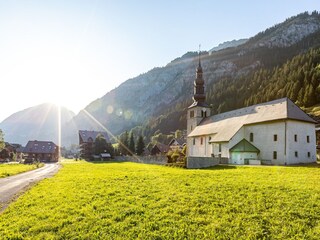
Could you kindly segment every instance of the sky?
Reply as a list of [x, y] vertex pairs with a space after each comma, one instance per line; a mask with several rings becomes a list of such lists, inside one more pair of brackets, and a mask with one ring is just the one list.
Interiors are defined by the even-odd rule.
[[13, 113], [42, 103], [49, 102], [62, 105], [77, 113], [91, 102], [115, 88], [128, 79], [157, 67], [164, 66], [171, 61], [189, 51], [197, 51], [200, 43], [202, 50], [208, 50], [223, 42], [235, 39], [248, 38], [290, 17], [305, 11], [320, 10], [320, 0], [271, 0], [267, 1], [251, 0], [173, 0], [113, 0], [9, 0], [0, 0], [0, 122]]

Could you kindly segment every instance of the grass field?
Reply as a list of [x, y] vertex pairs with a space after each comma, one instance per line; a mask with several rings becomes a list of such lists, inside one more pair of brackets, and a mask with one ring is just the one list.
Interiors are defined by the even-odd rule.
[[320, 239], [320, 167], [217, 167], [205, 170], [190, 170], [132, 163], [89, 163], [81, 162], [63, 162], [63, 167], [55, 177], [42, 181], [21, 197], [0, 215], [0, 236], [4, 239]]
[[9, 176], [18, 174], [24, 172], [32, 170], [37, 168], [37, 165], [35, 164], [30, 165], [20, 164], [0, 164], [0, 178], [8, 177]]

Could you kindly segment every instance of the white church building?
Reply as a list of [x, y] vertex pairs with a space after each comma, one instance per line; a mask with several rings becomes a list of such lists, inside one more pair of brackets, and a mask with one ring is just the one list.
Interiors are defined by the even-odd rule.
[[316, 162], [316, 148], [315, 121], [311, 118], [288, 98], [284, 98], [239, 109], [211, 116], [211, 108], [206, 104], [205, 99], [204, 84], [201, 65], [199, 60], [199, 65], [196, 72], [196, 79], [194, 82], [194, 89], [193, 104], [188, 108], [187, 125], [187, 130], [188, 136], [187, 143], [188, 155], [187, 168], [198, 168], [211, 166], [219, 163], [238, 164], [264, 164], [285, 165]]

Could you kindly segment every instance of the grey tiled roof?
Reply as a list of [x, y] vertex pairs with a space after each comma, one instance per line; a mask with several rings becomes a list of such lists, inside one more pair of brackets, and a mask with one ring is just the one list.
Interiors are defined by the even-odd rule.
[[91, 138], [93, 142], [94, 142], [96, 138], [100, 133], [105, 138], [108, 143], [110, 143], [110, 139], [108, 134], [107, 132], [95, 131], [79, 130], [79, 135], [81, 138], [83, 142], [89, 142], [89, 138]]
[[29, 141], [26, 146], [23, 150], [23, 153], [55, 153], [55, 152], [58, 147], [58, 146], [53, 143], [54, 142], [48, 141], [39, 141], [35, 140], [33, 141]]

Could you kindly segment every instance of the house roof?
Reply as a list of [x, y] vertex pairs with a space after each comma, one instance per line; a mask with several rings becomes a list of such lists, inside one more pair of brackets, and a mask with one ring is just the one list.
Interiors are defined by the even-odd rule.
[[159, 151], [163, 153], [165, 153], [169, 151], [170, 149], [168, 145], [161, 143], [159, 143], [159, 142], [155, 144], [152, 149], [157, 148], [158, 148]]
[[79, 137], [81, 137], [82, 141], [85, 142], [89, 142], [90, 137], [93, 140], [91, 141], [95, 141], [96, 137], [100, 134], [105, 138], [108, 143], [110, 143], [110, 141], [109, 136], [107, 132], [94, 131], [80, 130], [79, 131]]
[[251, 106], [219, 114], [203, 119], [200, 123], [188, 136], [189, 137], [199, 136], [204, 135], [212, 135], [212, 138], [210, 142], [227, 142], [239, 131], [241, 127], [245, 125], [278, 120], [290, 119], [313, 123], [317, 123], [304, 112], [289, 99], [287, 98], [283, 98], [276, 100]]
[[181, 146], [183, 146], [186, 142], [185, 138], [181, 137], [183, 138], [177, 139], [178, 138], [173, 138], [168, 145], [169, 146], [171, 146], [174, 142], [175, 141]]
[[58, 147], [57, 145], [50, 141], [39, 141], [36, 140], [32, 141], [28, 141], [28, 142], [26, 146], [23, 150], [24, 153], [46, 153], [50, 154], [55, 153], [55, 152]]
[[229, 150], [232, 152], [259, 152], [261, 151], [252, 144], [245, 139], [243, 139], [235, 145]]

